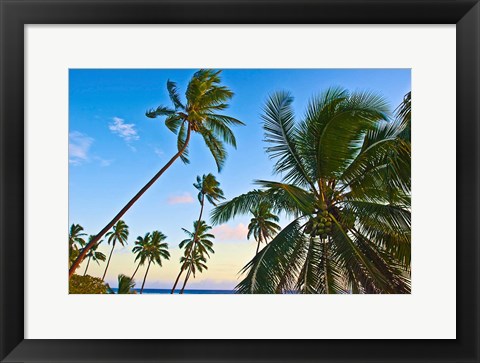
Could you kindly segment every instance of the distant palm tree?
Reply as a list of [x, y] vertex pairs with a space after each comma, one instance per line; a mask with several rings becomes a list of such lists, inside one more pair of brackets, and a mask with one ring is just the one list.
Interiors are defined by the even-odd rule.
[[[89, 266], [90, 260], [92, 260], [98, 264], [100, 264], [99, 261], [103, 261], [103, 263], [106, 259], [106, 255], [101, 252], [97, 251], [98, 246], [104, 241], [100, 241], [92, 247], [88, 253], [86, 257], [88, 258], [86, 267], [84, 273], [84, 277], [86, 274]], [[95, 237], [96, 236], [90, 235], [89, 237], [89, 241]]]
[[[127, 276], [123, 274], [119, 274], [118, 277], [118, 285], [117, 294], [136, 294], [135, 289], [134, 291], [135, 282], [132, 278]], [[107, 285], [107, 292], [110, 294], [114, 294], [116, 293], [112, 290], [108, 284]]]
[[229, 107], [228, 102], [233, 96], [233, 92], [228, 88], [221, 85], [220, 71], [202, 69], [195, 73], [187, 86], [186, 95], [186, 103], [182, 103], [180, 96], [177, 91], [177, 86], [175, 82], [167, 80], [167, 89], [174, 108], [160, 106], [145, 113], [148, 118], [165, 117], [165, 125], [173, 132], [178, 135], [177, 140], [178, 151], [154, 176], [120, 211], [98, 234], [85, 248], [72, 265], [69, 271], [70, 277], [85, 257], [89, 249], [108, 231], [179, 157], [184, 163], [189, 163], [188, 156], [188, 146], [192, 132], [201, 135], [214, 158], [218, 169], [220, 171], [227, 157], [227, 153], [224, 143], [236, 147], [236, 139], [230, 127], [236, 125], [244, 125], [242, 122], [230, 116], [219, 113]]
[[270, 209], [270, 205], [265, 202], [261, 202], [250, 211], [253, 216], [248, 226], [247, 240], [253, 235], [257, 243], [256, 255], [259, 251], [260, 244], [272, 238], [281, 228], [278, 224], [274, 223], [279, 221], [279, 217], [272, 213]]
[[[215, 176], [210, 173], [207, 175], [203, 175], [201, 179], [200, 176], [197, 176], [197, 182], [193, 184], [195, 188], [199, 191], [198, 195], [198, 199], [201, 205], [199, 217], [197, 222], [194, 226], [195, 230], [194, 236], [192, 238], [193, 243], [195, 243], [196, 237], [198, 230], [197, 230], [201, 225], [202, 216], [204, 208], [205, 199], [213, 205], [216, 206], [216, 203], [224, 199], [223, 191], [220, 187], [220, 183], [216, 180]], [[180, 268], [180, 271], [175, 281], [170, 294], [173, 294], [180, 278], [184, 270]]]
[[266, 105], [263, 117], [264, 121], [265, 139], [270, 145], [266, 151], [276, 160], [274, 171], [283, 175], [282, 181], [256, 181], [264, 189], [246, 193], [218, 206], [212, 213], [212, 223], [224, 223], [236, 215], [246, 213], [263, 200], [268, 200], [275, 213], [284, 213], [293, 220], [269, 242], [242, 270], [247, 276], [235, 287], [238, 293], [277, 293], [295, 291], [301, 293], [410, 293], [411, 219], [410, 205], [411, 177], [410, 173], [411, 145], [404, 132], [409, 126], [409, 117], [397, 117], [391, 120], [385, 100], [381, 97], [367, 92], [352, 93], [340, 88], [330, 88], [310, 102], [303, 119], [296, 125], [292, 106], [293, 98], [287, 92], [278, 92], [271, 96]]
[[195, 266], [192, 265], [197, 262], [202, 263], [206, 263], [206, 258], [210, 257], [210, 253], [214, 253], [212, 240], [215, 236], [207, 232], [213, 227], [207, 225], [205, 221], [194, 221], [194, 232], [191, 232], [182, 228], [182, 229], [189, 237], [181, 242], [179, 245], [180, 248], [185, 248], [184, 255], [180, 260], [181, 266], [181, 272], [188, 271], [182, 288], [180, 292], [182, 294], [191, 273], [195, 271]]
[[207, 269], [206, 262], [206, 257], [199, 252], [196, 248], [195, 251], [191, 254], [184, 256], [180, 259], [180, 263], [186, 266], [187, 273], [186, 278], [181, 289], [180, 294], [183, 294], [187, 282], [191, 274], [195, 278], [196, 271], [202, 272]]
[[120, 220], [113, 226], [113, 230], [106, 234], [108, 244], [112, 244], [112, 247], [107, 263], [102, 279], [104, 281], [110, 262], [112, 255], [114, 249], [117, 241], [123, 246], [127, 243], [129, 232], [128, 227], [123, 220]]
[[138, 236], [136, 242], [135, 240], [135, 245], [132, 251], [136, 256], [134, 262], [139, 261], [135, 270], [132, 276], [132, 280], [133, 279], [137, 272], [140, 266], [143, 266], [148, 256], [148, 247], [151, 242], [151, 237], [150, 233], [146, 233], [145, 237]]
[[158, 231], [153, 231], [150, 237], [148, 232], [143, 239], [144, 241], [148, 241], [143, 248], [143, 252], [138, 252], [145, 255], [145, 259], [148, 260], [147, 270], [146, 270], [140, 292], [142, 295], [144, 288], [145, 282], [148, 274], [151, 263], [158, 264], [161, 268], [162, 264], [162, 258], [167, 260], [170, 258], [170, 254], [168, 251], [168, 244], [163, 242], [167, 237], [162, 233]]
[[69, 235], [69, 268], [77, 258], [79, 254], [80, 249], [84, 247], [86, 243], [83, 237], [86, 236], [86, 233], [82, 232], [84, 229], [81, 225], [77, 224], [72, 224], [70, 228]]

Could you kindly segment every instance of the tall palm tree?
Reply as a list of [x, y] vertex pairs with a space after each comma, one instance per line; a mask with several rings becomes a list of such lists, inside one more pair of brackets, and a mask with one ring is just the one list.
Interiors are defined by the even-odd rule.
[[115, 248], [116, 242], [119, 242], [123, 247], [127, 242], [129, 233], [128, 226], [123, 220], [119, 220], [113, 227], [112, 231], [108, 232], [106, 235], [108, 244], [112, 244], [112, 247], [102, 279], [104, 281], [110, 262], [114, 248]]
[[[104, 241], [101, 240], [92, 247], [86, 256], [88, 258], [86, 267], [84, 272], [84, 276], [86, 275], [90, 262], [90, 260], [92, 260], [98, 264], [100, 264], [99, 261], [103, 261], [103, 263], [106, 259], [106, 255], [99, 251], [97, 251], [98, 246]], [[89, 237], [89, 241], [95, 237], [96, 236], [90, 235]]]
[[284, 212], [292, 221], [269, 242], [241, 271], [247, 275], [236, 287], [238, 293], [278, 293], [295, 291], [302, 293], [410, 293], [411, 216], [410, 209], [410, 172], [411, 150], [410, 142], [401, 135], [409, 124], [400, 118], [391, 119], [386, 103], [382, 97], [366, 92], [351, 93], [342, 88], [331, 88], [309, 102], [305, 117], [296, 124], [292, 107], [293, 98], [286, 92], [275, 93], [268, 99], [263, 116], [267, 153], [275, 160], [274, 171], [283, 175], [282, 181], [256, 181], [262, 188], [237, 197], [218, 206], [212, 213], [212, 223], [224, 223], [239, 214], [245, 214], [263, 200], [267, 200], [275, 213]]
[[146, 112], [146, 116], [150, 118], [165, 117], [165, 125], [177, 135], [177, 143], [178, 151], [153, 177], [120, 211], [98, 234], [85, 248], [69, 269], [69, 277], [73, 274], [75, 270], [85, 257], [89, 249], [108, 231], [179, 157], [184, 163], [189, 163], [188, 156], [188, 147], [192, 132], [198, 134], [204, 139], [206, 145], [212, 154], [220, 172], [227, 156], [227, 152], [224, 143], [236, 147], [236, 139], [230, 127], [237, 125], [244, 125], [242, 122], [230, 116], [220, 113], [228, 107], [228, 102], [233, 96], [233, 92], [228, 88], [221, 85], [220, 71], [202, 69], [195, 73], [187, 86], [185, 103], [182, 102], [175, 82], [167, 80], [167, 89], [174, 108], [160, 106], [155, 109]]
[[144, 246], [144, 252], [146, 259], [148, 262], [147, 268], [145, 274], [141, 288], [140, 293], [141, 295], [143, 292], [145, 283], [149, 270], [151, 263], [158, 264], [161, 268], [162, 264], [162, 258], [167, 260], [170, 258], [170, 254], [168, 251], [168, 243], [163, 242], [167, 237], [162, 233], [158, 231], [153, 231], [150, 237], [148, 232], [143, 239], [149, 242]]
[[[198, 261], [203, 263], [206, 262], [206, 257], [210, 257], [210, 253], [214, 253], [212, 240], [216, 237], [208, 232], [212, 227], [207, 225], [205, 221], [194, 221], [194, 233], [182, 228], [183, 231], [187, 234], [188, 238], [184, 240], [179, 244], [179, 248], [185, 248], [184, 255], [180, 260], [181, 266], [180, 273], [174, 285], [176, 285], [180, 276], [183, 271], [188, 271], [182, 288], [180, 293], [182, 294], [194, 266], [191, 265]], [[201, 257], [205, 260], [197, 260]]]
[[70, 228], [69, 235], [69, 268], [77, 258], [80, 252], [80, 249], [84, 247], [86, 243], [83, 237], [87, 234], [83, 232], [84, 228], [78, 224], [72, 224]]
[[248, 226], [247, 240], [253, 235], [257, 242], [256, 255], [259, 251], [260, 244], [272, 238], [281, 228], [277, 223], [274, 223], [279, 221], [279, 217], [272, 213], [270, 209], [270, 205], [265, 202], [261, 202], [250, 211], [253, 216]]
[[[210, 173], [208, 175], [197, 176], [197, 182], [193, 184], [198, 191], [198, 199], [201, 206], [200, 211], [199, 217], [197, 222], [194, 226], [195, 230], [192, 240], [195, 243], [198, 232], [198, 228], [200, 228], [202, 224], [201, 222], [205, 203], [205, 198], [210, 203], [215, 206], [217, 202], [224, 199], [223, 191], [220, 187], [220, 183], [216, 180], [215, 176]], [[180, 278], [184, 270], [180, 268], [180, 271], [175, 281], [170, 294], [173, 294]], [[191, 248], [190, 251], [194, 251]]]

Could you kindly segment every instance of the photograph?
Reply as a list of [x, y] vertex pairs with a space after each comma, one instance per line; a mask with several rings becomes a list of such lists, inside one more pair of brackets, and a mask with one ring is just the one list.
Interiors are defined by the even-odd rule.
[[104, 69], [70, 68], [68, 72], [68, 226], [68, 294], [411, 294], [411, 68], [235, 69]]

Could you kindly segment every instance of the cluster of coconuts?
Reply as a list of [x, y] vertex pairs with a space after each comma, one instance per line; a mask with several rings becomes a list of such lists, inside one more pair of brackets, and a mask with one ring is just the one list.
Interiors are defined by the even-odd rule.
[[329, 215], [327, 206], [325, 203], [321, 203], [316, 207], [319, 207], [317, 211], [315, 216], [310, 219], [307, 223], [305, 227], [304, 232], [308, 234], [312, 237], [318, 236], [324, 239], [330, 235], [332, 231], [332, 219]]

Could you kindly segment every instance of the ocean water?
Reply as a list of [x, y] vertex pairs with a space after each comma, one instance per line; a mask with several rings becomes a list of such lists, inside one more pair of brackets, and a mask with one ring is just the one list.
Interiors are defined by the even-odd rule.
[[[214, 294], [233, 294], [236, 293], [232, 290], [218, 290], [196, 289], [185, 289], [183, 294], [207, 294], [205, 295]], [[143, 294], [170, 294], [171, 290], [172, 289], [149, 289], [145, 288], [143, 291]], [[133, 289], [139, 294], [140, 290], [141, 289]], [[175, 292], [177, 295], [180, 291], [181, 290], [176, 290]], [[117, 292], [116, 288], [111, 289], [115, 292]]]

